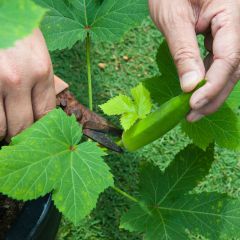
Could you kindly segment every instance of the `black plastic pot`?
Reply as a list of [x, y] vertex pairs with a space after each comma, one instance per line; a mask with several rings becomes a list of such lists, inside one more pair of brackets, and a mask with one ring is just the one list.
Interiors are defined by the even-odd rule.
[[56, 208], [53, 203], [51, 199], [51, 194], [44, 197], [34, 201], [30, 201], [25, 204], [22, 211], [10, 230], [7, 235], [6, 240], [54, 240], [56, 236], [59, 226], [61, 218], [61, 215]]

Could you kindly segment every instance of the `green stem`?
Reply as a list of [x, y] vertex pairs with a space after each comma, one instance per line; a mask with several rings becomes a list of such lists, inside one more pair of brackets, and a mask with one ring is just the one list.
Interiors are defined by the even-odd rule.
[[87, 33], [86, 42], [86, 52], [87, 68], [88, 85], [88, 91], [89, 105], [89, 109], [92, 110], [93, 110], [93, 101], [92, 86], [91, 69], [91, 61], [90, 57], [91, 47], [91, 42], [90, 35], [91, 34]]
[[115, 190], [115, 191], [128, 199], [133, 202], [140, 204], [139, 201], [140, 200], [138, 200], [132, 196], [120, 189], [114, 186], [113, 185], [112, 189]]
[[122, 140], [123, 139], [119, 139], [114, 142], [120, 147], [124, 148], [124, 146]]

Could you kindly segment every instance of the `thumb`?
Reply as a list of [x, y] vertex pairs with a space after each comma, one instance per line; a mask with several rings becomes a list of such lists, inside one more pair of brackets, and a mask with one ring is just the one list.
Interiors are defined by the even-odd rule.
[[203, 62], [201, 58], [200, 51], [198, 44], [194, 25], [191, 21], [187, 22], [188, 21], [182, 21], [184, 22], [179, 22], [174, 25], [176, 26], [171, 26], [171, 29], [163, 31], [167, 40], [170, 50], [177, 68], [180, 80], [181, 87], [184, 92], [189, 92], [193, 90], [197, 85], [205, 76], [205, 70]]

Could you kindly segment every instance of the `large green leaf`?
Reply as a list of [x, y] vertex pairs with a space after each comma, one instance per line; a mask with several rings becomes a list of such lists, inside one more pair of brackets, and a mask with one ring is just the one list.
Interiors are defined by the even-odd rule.
[[188, 123], [186, 120], [182, 122], [182, 129], [193, 141], [197, 145], [203, 149], [206, 149], [209, 144], [215, 141], [219, 146], [234, 150], [240, 150], [240, 119], [234, 111], [226, 104], [225, 104], [214, 114], [206, 117], [199, 121], [195, 123]]
[[[215, 142], [220, 146], [235, 150], [240, 150], [240, 117], [235, 113], [240, 104], [240, 82], [238, 84], [228, 99], [226, 104], [215, 113], [210, 116], [208, 116], [196, 123], [190, 123], [184, 120], [182, 124], [182, 130], [192, 139], [195, 144], [205, 150], [210, 143]], [[161, 75], [143, 81], [144, 86], [150, 91], [151, 96], [156, 103], [161, 104], [180, 94], [181, 92], [178, 76], [172, 57], [166, 42], [165, 40], [159, 47], [157, 58], [157, 62]]]
[[82, 131], [74, 116], [69, 117], [61, 110], [54, 110], [31, 127], [13, 139], [11, 146], [3, 147], [0, 153], [0, 192], [19, 200], [28, 200], [35, 199], [48, 193], [53, 190], [53, 199], [56, 206], [68, 219], [76, 224], [92, 210], [96, 205], [98, 195], [108, 187], [113, 185], [113, 179], [108, 167], [103, 161], [104, 152], [92, 142], [86, 142], [79, 144], [82, 136]]
[[15, 41], [24, 37], [31, 33], [34, 29], [38, 27], [46, 11], [46, 10], [39, 6], [38, 6], [30, 0], [2, 0], [0, 6], [0, 48], [4, 48], [11, 47]]
[[106, 0], [102, 1], [90, 0], [73, 0], [69, 1], [59, 0], [34, 0], [38, 3], [45, 7], [50, 9], [50, 11], [43, 22], [42, 28], [50, 50], [69, 48], [71, 48], [76, 42], [85, 38], [87, 33], [89, 32], [94, 40], [99, 41], [112, 41], [119, 40], [123, 35], [127, 31], [133, 26], [141, 22], [148, 13], [147, 0]]
[[239, 81], [233, 90], [229, 97], [227, 101], [228, 104], [234, 111], [239, 110], [240, 106], [240, 81]]
[[170, 167], [163, 174], [157, 167], [147, 164], [142, 169], [140, 179], [140, 203], [133, 206], [128, 212], [124, 214], [121, 220], [121, 227], [132, 232], [144, 233], [144, 240], [178, 240], [187, 239], [186, 229], [190, 229], [192, 233], [202, 234], [210, 239], [218, 240], [222, 236], [228, 236], [228, 239], [239, 234], [240, 224], [240, 201], [229, 199], [226, 195], [215, 193], [188, 194], [208, 172], [213, 159], [213, 148], [211, 147], [205, 152], [192, 145], [190, 145], [176, 156], [176, 158]]

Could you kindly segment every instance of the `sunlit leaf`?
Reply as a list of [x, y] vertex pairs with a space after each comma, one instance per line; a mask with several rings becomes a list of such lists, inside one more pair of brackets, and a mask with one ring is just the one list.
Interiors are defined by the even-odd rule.
[[79, 143], [82, 137], [82, 130], [74, 116], [69, 117], [61, 110], [54, 110], [37, 122], [31, 127], [13, 139], [11, 145], [3, 148], [0, 152], [0, 192], [18, 200], [28, 200], [35, 199], [48, 193], [53, 191], [53, 200], [58, 209], [71, 221], [76, 224], [87, 215], [95, 208], [98, 197], [100, 193], [113, 184], [113, 179], [108, 167], [102, 157], [106, 154], [92, 142]]
[[136, 1], [128, 0], [106, 0], [102, 1], [90, 0], [73, 0], [69, 1], [59, 0], [35, 0], [36, 2], [49, 9], [50, 11], [43, 21], [42, 28], [50, 50], [69, 48], [71, 48], [76, 42], [85, 38], [87, 33], [90, 33], [93, 40], [106, 42], [118, 40], [122, 37], [124, 33], [134, 26], [142, 21], [148, 14], [148, 10], [147, 1], [143, 0], [134, 0]]
[[13, 46], [16, 40], [22, 39], [24, 37], [32, 33], [33, 30], [38, 27], [43, 17], [47, 10], [37, 5], [31, 0], [2, 0], [0, 6], [0, 48], [5, 48]]

